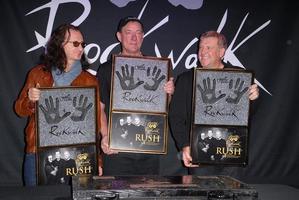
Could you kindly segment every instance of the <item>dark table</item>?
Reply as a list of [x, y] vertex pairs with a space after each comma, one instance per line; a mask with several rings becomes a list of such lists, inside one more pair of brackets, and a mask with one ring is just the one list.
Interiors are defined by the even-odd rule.
[[[32, 187], [10, 186], [0, 187], [0, 199], [3, 200], [68, 200], [72, 199], [71, 194], [71, 187], [66, 185], [58, 185], [54, 186], [40, 186]], [[264, 200], [299, 200], [299, 189], [289, 186], [285, 185], [271, 184], [249, 184], [257, 190], [259, 195], [259, 199]]]

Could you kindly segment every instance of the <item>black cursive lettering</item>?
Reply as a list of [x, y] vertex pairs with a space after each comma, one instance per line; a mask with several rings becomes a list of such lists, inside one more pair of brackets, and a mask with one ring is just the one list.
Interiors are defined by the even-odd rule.
[[229, 111], [224, 111], [224, 108], [221, 110], [214, 109], [213, 106], [206, 106], [204, 112], [205, 115], [208, 116], [206, 115], [213, 117], [221, 116], [226, 117], [230, 116], [232, 117], [236, 117], [234, 118], [238, 119], [237, 114], [236, 116], [235, 110]]
[[70, 130], [70, 127], [63, 128], [62, 130], [58, 130], [58, 126], [56, 125], [50, 127], [52, 128], [50, 129], [49, 134], [51, 134], [58, 137], [64, 135], [86, 135], [78, 128], [72, 130], [71, 128]]
[[124, 92], [122, 98], [123, 101], [128, 102], [146, 103], [148, 103], [156, 105], [158, 104], [155, 102], [155, 99], [159, 96], [157, 95], [145, 95], [141, 94], [139, 95], [133, 96], [131, 92]]

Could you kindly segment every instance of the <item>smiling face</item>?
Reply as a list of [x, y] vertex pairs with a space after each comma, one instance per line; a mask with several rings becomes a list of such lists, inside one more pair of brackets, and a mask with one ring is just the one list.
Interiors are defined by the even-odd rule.
[[204, 38], [201, 38], [199, 45], [198, 57], [202, 67], [205, 68], [210, 68], [219, 69], [223, 68], [222, 59], [224, 55], [225, 51], [225, 49], [224, 48], [219, 46], [217, 37], [208, 37]]
[[213, 134], [212, 130], [208, 130], [208, 137], [211, 138], [213, 137]]
[[125, 124], [124, 119], [121, 118], [119, 121], [120, 125], [123, 126]]
[[136, 21], [130, 21], [118, 32], [117, 33], [117, 37], [120, 42], [122, 46], [122, 55], [136, 56], [140, 56], [141, 55], [141, 51], [140, 51], [143, 40], [143, 37], [144, 35], [142, 27], [140, 23]]
[[64, 155], [65, 160], [69, 160], [70, 158], [70, 154], [67, 150], [66, 152], [65, 150]]
[[55, 152], [55, 156], [56, 160], [58, 160], [59, 161], [61, 157], [61, 156], [60, 152]]
[[48, 161], [51, 163], [53, 160], [53, 156], [51, 155], [48, 156]]
[[[66, 32], [65, 38], [65, 42], [63, 44], [63, 48], [65, 52], [67, 61], [67, 65], [65, 69], [66, 72], [70, 70], [71, 65], [76, 61], [79, 61], [81, 58], [83, 54], [83, 50], [84, 50], [81, 44], [84, 40], [83, 41], [83, 37], [80, 31], [78, 31], [70, 29], [70, 33]], [[73, 43], [73, 41], [81, 43], [76, 48]]]
[[221, 139], [222, 136], [221, 131], [217, 130], [215, 134], [215, 135], [217, 139]]
[[205, 138], [205, 133], [201, 133], [201, 139], [204, 140]]
[[131, 116], [127, 116], [127, 124], [129, 124], [129, 126], [132, 122], [132, 120]]

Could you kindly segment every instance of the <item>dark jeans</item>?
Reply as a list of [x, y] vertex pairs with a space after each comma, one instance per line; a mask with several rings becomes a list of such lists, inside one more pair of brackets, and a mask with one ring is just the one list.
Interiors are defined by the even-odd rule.
[[104, 155], [103, 165], [103, 173], [105, 176], [110, 175], [110, 176], [123, 175], [158, 175], [159, 173], [159, 155], [144, 154], [132, 153], [117, 153], [119, 154], [108, 155]]
[[36, 184], [36, 171], [35, 154], [33, 153], [28, 153], [30, 154], [25, 154], [24, 163], [24, 182], [25, 186], [35, 186]]

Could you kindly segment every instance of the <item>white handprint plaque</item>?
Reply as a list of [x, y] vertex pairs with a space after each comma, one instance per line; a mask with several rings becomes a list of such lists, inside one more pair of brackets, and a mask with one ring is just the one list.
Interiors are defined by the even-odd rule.
[[195, 70], [194, 93], [194, 124], [211, 125], [223, 125], [244, 126], [248, 126], [249, 111], [250, 101], [249, 103], [248, 92], [253, 80], [253, 73], [247, 70], [216, 70], [198, 69]]
[[38, 146], [40, 147], [55, 146], [90, 143], [95, 143], [96, 139], [96, 112], [95, 91], [96, 89], [92, 87], [61, 87], [59, 88], [40, 88], [41, 92], [40, 98], [36, 105], [37, 115], [37, 126]]
[[170, 60], [167, 58], [145, 57], [133, 57], [114, 55], [113, 58], [113, 67], [112, 90], [112, 97], [111, 110], [123, 110], [152, 112], [163, 113], [167, 112], [167, 95], [164, 89], [164, 84], [168, 81], [169, 73]]

